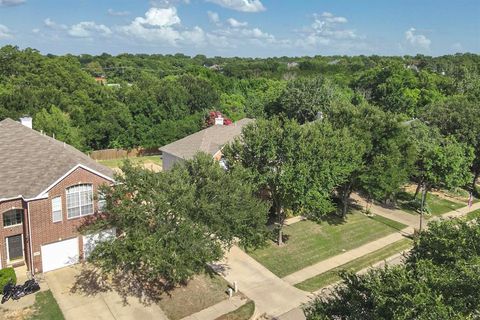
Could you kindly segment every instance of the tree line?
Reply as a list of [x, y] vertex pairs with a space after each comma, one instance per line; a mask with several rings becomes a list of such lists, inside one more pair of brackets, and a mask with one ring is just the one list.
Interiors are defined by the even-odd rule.
[[[26, 115], [34, 116], [34, 127], [75, 146], [84, 151], [107, 148], [158, 147], [200, 130], [209, 111], [219, 111], [235, 121], [244, 117], [269, 118], [283, 112], [292, 115], [292, 110], [281, 109], [289, 103], [289, 108], [299, 108], [295, 117], [300, 123], [316, 117], [315, 107], [307, 113], [308, 105], [317, 107], [326, 103], [372, 104], [383, 110], [413, 118], [429, 117], [428, 110], [452, 110], [457, 105], [472, 104], [479, 95], [479, 55], [463, 54], [438, 57], [416, 56], [395, 57], [363, 56], [352, 57], [342, 56], [323, 57], [231, 58], [198, 56], [123, 54], [115, 56], [104, 54], [98, 56], [84, 55], [43, 55], [31, 48], [22, 50], [13, 46], [4, 46], [0, 51], [0, 120], [9, 117], [14, 119]], [[317, 79], [318, 86], [328, 89], [319, 97], [314, 91], [307, 94], [302, 91], [302, 87], [308, 79]], [[94, 77], [105, 77], [107, 85], [96, 83]], [[465, 132], [455, 132], [466, 139]], [[448, 132], [457, 128], [441, 128]]]

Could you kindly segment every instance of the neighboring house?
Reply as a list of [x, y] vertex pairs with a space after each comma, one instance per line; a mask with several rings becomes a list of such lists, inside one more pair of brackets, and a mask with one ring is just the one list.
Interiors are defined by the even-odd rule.
[[173, 167], [174, 164], [180, 161], [192, 159], [198, 152], [203, 152], [212, 155], [216, 160], [220, 160], [222, 156], [221, 150], [225, 144], [232, 142], [235, 138], [241, 134], [243, 127], [255, 121], [252, 119], [245, 118], [229, 125], [223, 125], [223, 118], [217, 118], [215, 125], [176, 141], [160, 148], [162, 152], [163, 170], [168, 170]]
[[34, 272], [45, 272], [76, 263], [83, 257], [87, 256], [100, 236], [113, 236], [115, 231], [111, 230], [87, 236], [80, 236], [76, 229], [88, 218], [100, 210], [104, 204], [96, 195], [99, 186], [113, 183], [113, 172], [108, 168], [104, 167], [70, 145], [41, 134], [31, 128], [31, 118], [21, 118], [24, 124], [8, 119], [0, 121], [0, 213], [3, 225], [0, 229], [0, 267], [27, 265], [28, 269]]

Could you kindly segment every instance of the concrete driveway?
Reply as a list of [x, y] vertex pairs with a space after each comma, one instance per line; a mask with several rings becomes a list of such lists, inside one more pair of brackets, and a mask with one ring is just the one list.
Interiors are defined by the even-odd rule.
[[113, 292], [99, 293], [93, 296], [88, 296], [81, 293], [71, 293], [70, 289], [73, 285], [75, 281], [75, 277], [80, 271], [80, 266], [74, 266], [52, 271], [45, 274], [45, 279], [50, 289], [58, 303], [64, 315], [66, 320], [100, 319], [104, 320], [125, 319], [139, 319], [146, 320], [150, 319], [169, 320], [157, 304], [153, 304], [146, 306], [141, 303], [135, 298], [128, 298], [128, 305], [124, 305], [122, 299], [118, 294]]

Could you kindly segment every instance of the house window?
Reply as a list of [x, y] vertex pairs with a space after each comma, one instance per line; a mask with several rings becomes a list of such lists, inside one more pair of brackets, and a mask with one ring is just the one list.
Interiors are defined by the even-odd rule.
[[23, 209], [14, 209], [9, 211], [8, 211], [3, 214], [3, 225], [4, 227], [8, 227], [22, 224], [23, 220]]
[[105, 196], [102, 192], [98, 193], [98, 203], [97, 201], [98, 210], [99, 212], [103, 212], [105, 210], [106, 204]]
[[63, 220], [62, 213], [62, 204], [61, 197], [56, 197], [52, 199], [52, 221], [55, 222], [59, 222]]
[[73, 218], [93, 214], [93, 188], [91, 184], [83, 184], [68, 188], [66, 191], [67, 213], [68, 218]]

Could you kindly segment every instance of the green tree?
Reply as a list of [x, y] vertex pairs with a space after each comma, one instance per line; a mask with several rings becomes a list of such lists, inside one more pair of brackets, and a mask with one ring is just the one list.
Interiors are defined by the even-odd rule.
[[34, 120], [34, 128], [39, 131], [42, 131], [51, 136], [55, 136], [55, 139], [65, 142], [81, 150], [85, 150], [85, 142], [79, 129], [73, 125], [68, 114], [64, 113], [57, 107], [52, 105], [49, 110], [43, 109], [37, 114]]
[[[474, 156], [473, 149], [465, 144], [457, 142], [454, 137], [442, 137], [435, 128], [428, 127], [427, 125], [419, 121], [413, 121], [411, 124], [412, 135], [417, 151], [417, 159], [415, 165], [415, 179], [418, 184], [417, 191], [423, 189], [422, 200], [422, 209], [427, 195], [431, 187], [450, 189], [467, 185], [472, 178], [472, 175], [470, 170]], [[421, 214], [423, 218], [423, 209]]]
[[480, 292], [477, 287], [480, 282], [480, 253], [478, 245], [480, 241], [480, 225], [476, 223], [467, 223], [461, 220], [431, 222], [429, 230], [422, 233], [408, 257], [405, 265], [373, 269], [362, 275], [342, 273], [343, 283], [335, 286], [329, 296], [317, 296], [304, 310], [308, 320], [332, 319], [447, 319], [477, 319], [480, 306]]
[[219, 260], [235, 239], [239, 239], [241, 245], [252, 248], [265, 242], [265, 228], [267, 208], [266, 204], [253, 195], [252, 186], [244, 180], [244, 172], [236, 171], [225, 172], [210, 156], [201, 154], [182, 165], [177, 165], [170, 171], [157, 173], [125, 163], [122, 175], [116, 175], [117, 184], [110, 187], [106, 186], [101, 190], [106, 200], [106, 213], [89, 222], [82, 227], [82, 231], [87, 233], [107, 227], [115, 227], [119, 233], [119, 237], [101, 243], [95, 247], [88, 260], [108, 276], [130, 276], [134, 281], [142, 281], [144, 287], [169, 288], [177, 284], [186, 282], [194, 275], [207, 268], [207, 264]]
[[349, 101], [342, 94], [339, 88], [335, 85], [330, 80], [323, 77], [317, 77], [313, 78], [300, 78], [288, 83], [287, 86], [274, 105], [270, 113], [276, 114], [283, 113], [288, 117], [292, 119], [296, 119], [301, 124], [317, 119], [320, 113], [325, 113], [329, 111], [332, 106], [343, 101]]
[[332, 203], [331, 196], [334, 190], [350, 173], [356, 158], [354, 143], [346, 131], [336, 131], [327, 123], [317, 123], [301, 126], [293, 120], [275, 118], [271, 120], [257, 120], [255, 124], [245, 127], [242, 133], [242, 139], [238, 139], [230, 145], [224, 148], [224, 153], [230, 167], [235, 168], [239, 165], [249, 170], [255, 183], [258, 187], [261, 194], [268, 194], [279, 226], [278, 241], [279, 246], [283, 244], [283, 227], [287, 209], [297, 212], [301, 209], [307, 215], [317, 218], [333, 211], [335, 207]]

